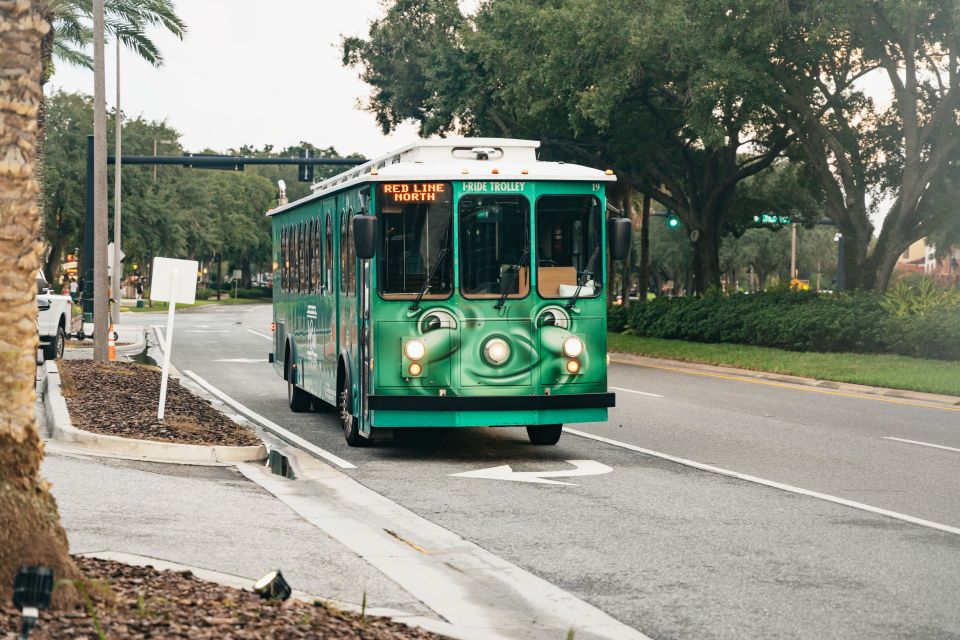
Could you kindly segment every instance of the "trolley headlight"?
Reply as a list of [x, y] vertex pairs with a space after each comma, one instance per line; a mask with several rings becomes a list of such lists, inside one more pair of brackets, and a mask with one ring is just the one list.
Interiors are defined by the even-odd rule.
[[571, 336], [564, 339], [562, 346], [562, 350], [565, 355], [570, 358], [576, 358], [584, 351], [584, 343], [578, 336]]
[[424, 343], [419, 340], [410, 340], [405, 343], [403, 350], [406, 357], [412, 361], [417, 361], [421, 359], [425, 356], [426, 348]]
[[510, 357], [510, 348], [508, 343], [504, 340], [500, 338], [492, 338], [485, 343], [483, 350], [485, 359], [492, 365], [499, 365], [505, 362]]

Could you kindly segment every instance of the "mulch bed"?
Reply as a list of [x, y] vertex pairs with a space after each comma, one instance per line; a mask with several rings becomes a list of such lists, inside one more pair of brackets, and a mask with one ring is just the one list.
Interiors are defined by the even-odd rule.
[[58, 364], [62, 381], [62, 388], [73, 425], [79, 429], [107, 435], [184, 444], [234, 446], [258, 445], [260, 441], [252, 431], [238, 424], [216, 409], [206, 400], [195, 395], [172, 378], [168, 380], [167, 396], [163, 423], [158, 422], [157, 415], [161, 378], [159, 368], [127, 362], [98, 362], [90, 360], [60, 360]]
[[[158, 571], [150, 567], [137, 567], [110, 561], [76, 557], [77, 563], [86, 578], [82, 592], [86, 592], [88, 599], [72, 611], [49, 611], [41, 613], [40, 622], [29, 637], [38, 640], [98, 638], [97, 623], [104, 638], [122, 640], [145, 638], [166, 639], [296, 639], [315, 638], [384, 640], [389, 639], [439, 640], [441, 636], [393, 622], [385, 618], [363, 617], [338, 611], [330, 607], [289, 600], [285, 602], [267, 601], [252, 593], [201, 581], [188, 572]], [[20, 622], [19, 612], [4, 603], [0, 609], [0, 637], [15, 638]], [[90, 607], [96, 611], [96, 622], [89, 612]]]

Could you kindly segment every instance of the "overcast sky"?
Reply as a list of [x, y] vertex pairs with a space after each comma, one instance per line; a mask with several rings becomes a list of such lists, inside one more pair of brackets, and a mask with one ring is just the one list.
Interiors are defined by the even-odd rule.
[[[158, 30], [152, 33], [164, 56], [166, 65], [157, 70], [128, 51], [121, 52], [121, 106], [126, 115], [165, 121], [182, 133], [182, 143], [190, 152], [208, 148], [220, 151], [245, 144], [281, 147], [306, 141], [321, 147], [333, 146], [342, 154], [357, 152], [368, 157], [386, 153], [415, 139], [416, 127], [408, 124], [389, 137], [381, 134], [372, 114], [359, 109], [357, 104], [369, 95], [369, 88], [358, 79], [357, 71], [341, 66], [338, 44], [342, 35], [366, 35], [369, 22], [383, 13], [379, 0], [352, 0], [342, 3], [306, 0], [176, 0], [177, 11], [190, 28], [183, 42]], [[93, 73], [60, 63], [50, 83], [50, 87], [93, 94]], [[115, 47], [107, 46], [107, 108], [115, 106]]]

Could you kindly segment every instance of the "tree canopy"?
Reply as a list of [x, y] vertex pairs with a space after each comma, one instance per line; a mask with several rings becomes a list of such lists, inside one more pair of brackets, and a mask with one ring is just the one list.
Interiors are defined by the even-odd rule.
[[[252, 166], [241, 172], [193, 169], [176, 166], [158, 166], [155, 176], [151, 166], [127, 165], [123, 167], [123, 247], [129, 265], [137, 261], [147, 264], [156, 255], [193, 258], [209, 262], [217, 254], [243, 272], [247, 280], [257, 267], [266, 268], [270, 263], [271, 239], [270, 220], [263, 214], [276, 204], [276, 179], [285, 179], [291, 200], [309, 194], [309, 184], [297, 182], [297, 166]], [[49, 125], [47, 131], [47, 197], [44, 202], [45, 238], [49, 245], [47, 276], [55, 277], [65, 254], [81, 245], [85, 207], [86, 136], [92, 133], [92, 98], [84, 94], [57, 92], [48, 99]], [[179, 140], [180, 134], [167, 124], [139, 117], [122, 122], [123, 149], [126, 155], [152, 155], [154, 140]], [[276, 151], [270, 146], [260, 149], [242, 145], [225, 153], [260, 156], [299, 157], [308, 149], [312, 157], [340, 157], [336, 150], [306, 143]], [[315, 180], [337, 173], [338, 167], [317, 166]], [[183, 151], [180, 142], [162, 147], [165, 153], [175, 154]], [[109, 202], [113, 203], [112, 182]]]
[[[946, 173], [960, 143], [957, 132], [958, 82], [957, 17], [953, 4], [927, 0], [906, 4], [892, 0], [590, 0], [491, 0], [480, 5], [475, 15], [463, 16], [455, 0], [393, 0], [383, 18], [372, 23], [367, 37], [342, 40], [343, 63], [356, 67], [371, 89], [370, 108], [386, 132], [408, 119], [419, 123], [421, 135], [455, 133], [537, 138], [543, 141], [545, 156], [616, 168], [621, 187], [639, 189], [681, 217], [693, 243], [697, 292], [720, 283], [720, 239], [724, 233], [744, 229], [737, 194], [744, 181], [769, 169], [779, 157], [802, 159], [829, 215], [848, 239], [847, 277], [856, 287], [884, 289], [897, 256], [913, 240], [946, 227], [957, 214], [936, 203], [956, 200]], [[894, 97], [888, 108], [867, 97], [861, 80], [872, 71], [886, 75]], [[873, 223], [882, 202], [893, 202], [875, 244]]]

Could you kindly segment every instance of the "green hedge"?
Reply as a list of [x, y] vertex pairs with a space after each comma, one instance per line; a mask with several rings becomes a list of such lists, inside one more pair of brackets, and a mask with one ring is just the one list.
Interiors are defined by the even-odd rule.
[[849, 292], [825, 294], [787, 290], [755, 294], [711, 294], [703, 297], [659, 298], [642, 305], [637, 304], [610, 312], [610, 331], [630, 330], [634, 335], [712, 343], [739, 343], [798, 351], [888, 353], [948, 359], [960, 359], [960, 305], [933, 309], [921, 315], [895, 315], [883, 307], [880, 297], [869, 293]]
[[250, 299], [272, 298], [272, 289], [263, 287], [257, 288], [248, 288], [250, 289], [241, 288], [236, 291], [236, 298]]

